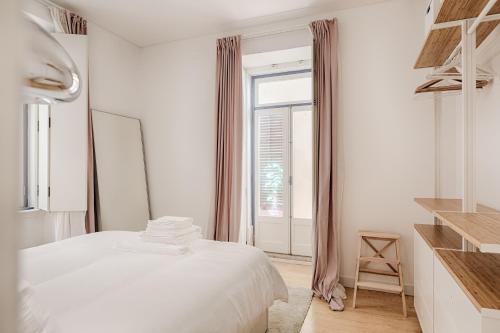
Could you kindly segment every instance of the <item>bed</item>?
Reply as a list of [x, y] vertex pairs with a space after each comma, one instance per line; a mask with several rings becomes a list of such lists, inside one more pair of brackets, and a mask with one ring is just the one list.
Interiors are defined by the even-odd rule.
[[263, 252], [253, 247], [238, 244], [199, 240], [192, 245], [192, 253], [185, 255], [163, 255], [124, 250], [116, 246], [120, 242], [137, 239], [138, 234], [133, 232], [107, 231], [77, 237], [20, 251], [21, 278], [32, 286], [37, 300], [50, 314], [55, 324], [62, 333], [208, 333], [264, 333], [267, 328], [267, 310], [274, 300], [287, 300], [287, 289], [280, 275]]

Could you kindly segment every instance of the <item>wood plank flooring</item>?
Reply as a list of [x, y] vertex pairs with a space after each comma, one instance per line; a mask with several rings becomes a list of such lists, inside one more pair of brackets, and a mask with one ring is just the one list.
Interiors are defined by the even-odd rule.
[[[332, 312], [324, 301], [314, 298], [310, 309], [305, 320], [301, 333], [327, 333], [340, 332], [344, 333], [355, 332], [386, 333], [417, 332], [421, 331], [413, 306], [413, 297], [407, 296], [408, 312], [408, 318], [403, 317], [401, 309], [401, 299], [399, 295], [363, 290], [358, 291], [357, 309], [352, 310], [352, 289], [347, 288], [348, 297], [345, 312]], [[283, 277], [288, 286], [309, 288], [312, 274], [310, 265], [293, 263], [273, 260], [273, 262]]]

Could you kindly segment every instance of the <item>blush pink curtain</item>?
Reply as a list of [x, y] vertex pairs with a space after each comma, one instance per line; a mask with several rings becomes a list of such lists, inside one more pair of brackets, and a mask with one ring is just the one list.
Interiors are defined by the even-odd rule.
[[87, 21], [82, 17], [76, 14], [64, 9], [56, 7], [50, 7], [49, 10], [51, 17], [55, 27], [56, 32], [64, 33], [69, 34], [76, 34], [87, 35]]
[[313, 235], [314, 239], [313, 252], [313, 258], [314, 270], [312, 286], [315, 295], [327, 301], [333, 310], [344, 310], [343, 299], [345, 299], [345, 291], [339, 282], [339, 271], [340, 267], [339, 256], [337, 197], [337, 129], [338, 107], [338, 32], [336, 20], [321, 20], [312, 22], [310, 26], [313, 36], [313, 71], [314, 93], [315, 127], [314, 192]]
[[220, 241], [228, 241], [237, 242], [239, 237], [241, 204], [242, 158], [242, 69], [240, 43], [240, 36], [217, 39], [216, 84], [217, 135], [216, 168], [215, 224], [214, 239]]

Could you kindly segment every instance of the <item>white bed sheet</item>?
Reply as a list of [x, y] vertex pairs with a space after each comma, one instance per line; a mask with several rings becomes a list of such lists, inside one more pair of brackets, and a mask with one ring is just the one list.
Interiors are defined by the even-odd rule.
[[109, 231], [86, 235], [21, 251], [21, 277], [33, 285], [38, 300], [48, 309], [62, 333], [244, 333], [248, 333], [248, 324], [258, 318], [276, 299], [287, 301], [287, 289], [280, 275], [263, 252], [253, 247], [238, 244], [199, 240], [194, 243], [191, 255], [164, 255], [127, 252], [114, 247], [117, 242], [137, 239], [138, 233], [131, 232]]

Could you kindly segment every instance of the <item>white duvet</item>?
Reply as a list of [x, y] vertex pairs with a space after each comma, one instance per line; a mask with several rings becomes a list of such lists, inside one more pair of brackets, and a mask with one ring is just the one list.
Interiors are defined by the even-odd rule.
[[187, 255], [163, 255], [123, 251], [115, 247], [115, 243], [137, 239], [138, 234], [131, 232], [102, 232], [82, 236], [21, 251], [21, 277], [33, 285], [37, 299], [49, 311], [61, 333], [247, 333], [248, 324], [257, 318], [277, 299], [287, 301], [287, 289], [280, 275], [263, 252], [255, 248], [238, 244], [199, 240], [194, 243], [192, 253]]

